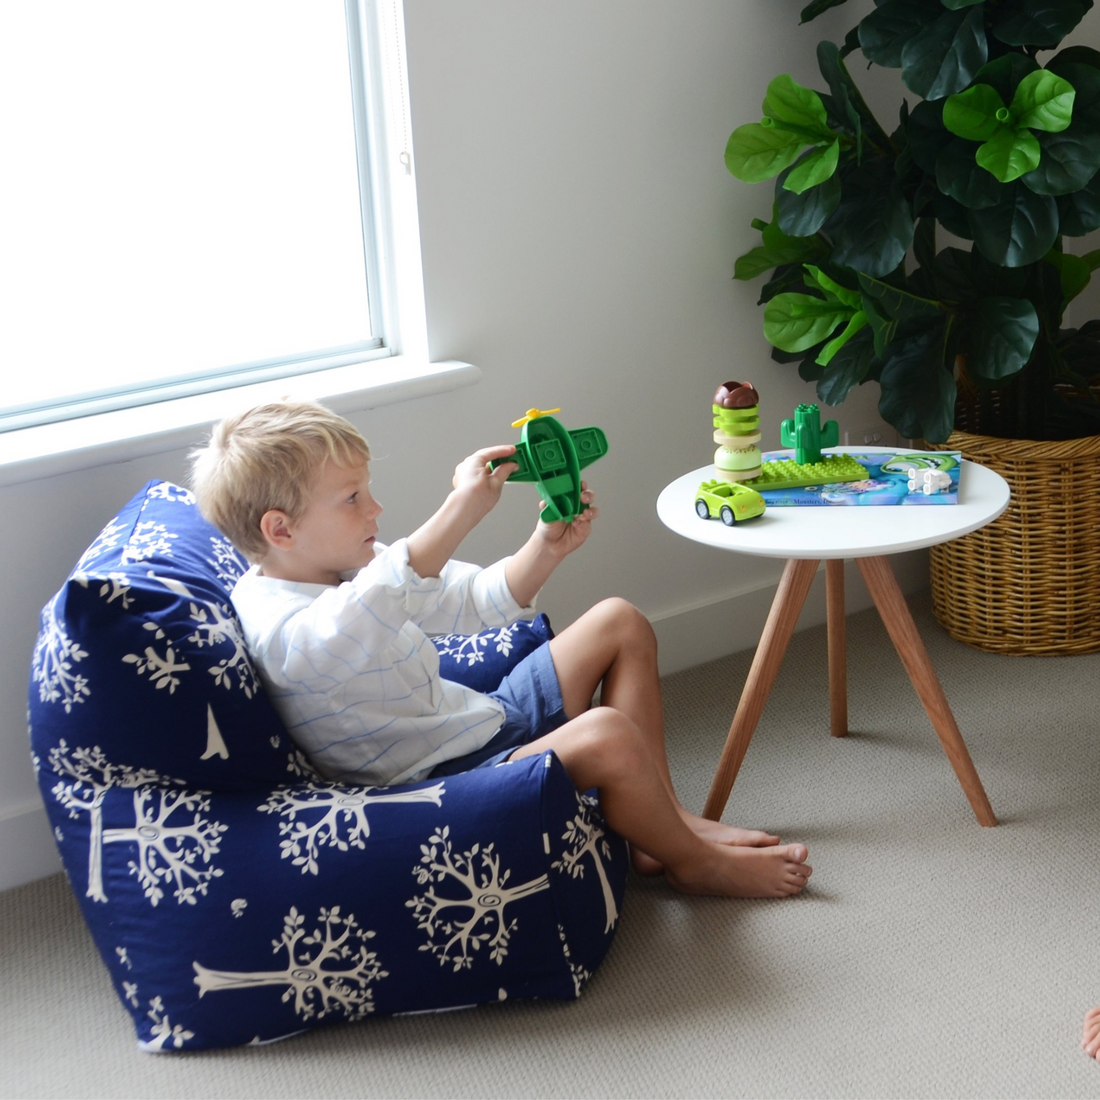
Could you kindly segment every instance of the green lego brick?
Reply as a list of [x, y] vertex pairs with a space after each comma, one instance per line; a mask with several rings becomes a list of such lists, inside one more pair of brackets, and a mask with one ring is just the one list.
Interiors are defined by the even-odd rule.
[[759, 492], [771, 490], [841, 482], [861, 480], [867, 477], [867, 469], [848, 454], [823, 456], [820, 462], [801, 464], [791, 459], [768, 461], [762, 463], [760, 476], [742, 483]]

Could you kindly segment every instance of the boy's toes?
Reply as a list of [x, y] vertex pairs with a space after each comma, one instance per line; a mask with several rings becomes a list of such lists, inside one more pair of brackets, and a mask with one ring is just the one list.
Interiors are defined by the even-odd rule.
[[803, 844], [791, 844], [786, 846], [785, 851], [786, 856], [791, 862], [802, 865], [808, 856], [808, 850]]

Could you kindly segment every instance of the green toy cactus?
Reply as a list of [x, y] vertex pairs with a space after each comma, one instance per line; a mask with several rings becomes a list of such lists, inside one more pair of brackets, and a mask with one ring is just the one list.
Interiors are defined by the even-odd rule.
[[784, 419], [781, 424], [781, 446], [795, 448], [795, 459], [799, 464], [816, 463], [821, 460], [821, 451], [823, 447], [833, 447], [838, 445], [839, 435], [838, 425], [836, 421], [831, 420], [822, 425], [820, 417], [819, 407], [815, 404], [800, 404], [795, 410], [793, 419]]

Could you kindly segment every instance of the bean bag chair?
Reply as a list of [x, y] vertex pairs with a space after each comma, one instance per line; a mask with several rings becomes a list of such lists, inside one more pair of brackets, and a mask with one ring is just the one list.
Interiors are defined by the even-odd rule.
[[[30, 677], [29, 716], [33, 761], [65, 870], [119, 997], [132, 1016], [141, 1048], [151, 1052], [269, 1042], [318, 1025], [370, 1016], [444, 1009], [518, 997], [576, 998], [604, 956], [616, 929], [626, 878], [626, 845], [605, 825], [592, 798], [578, 793], [553, 753], [431, 781], [386, 788], [343, 786], [321, 779], [289, 739], [250, 662], [228, 594], [246, 564], [229, 542], [201, 517], [189, 491], [164, 481], [148, 483], [100, 533], [43, 613]], [[551, 632], [542, 618], [477, 635], [436, 640], [444, 674], [485, 690]]]

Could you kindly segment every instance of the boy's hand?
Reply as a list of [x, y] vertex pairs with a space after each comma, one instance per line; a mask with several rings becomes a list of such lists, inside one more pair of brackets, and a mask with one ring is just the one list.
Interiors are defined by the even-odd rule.
[[598, 516], [598, 508], [593, 506], [594, 492], [589, 489], [586, 482], [581, 481], [581, 502], [590, 506], [569, 521], [562, 521], [548, 524], [540, 521], [536, 529], [535, 536], [541, 540], [545, 548], [562, 558], [580, 547], [588, 538], [593, 520]]
[[497, 503], [506, 480], [519, 466], [513, 462], [504, 462], [494, 469], [489, 465], [493, 460], [505, 458], [514, 454], [516, 450], [515, 445], [499, 445], [480, 449], [469, 456], [456, 466], [452, 480], [452, 485], [456, 492], [461, 493], [479, 512], [479, 518], [488, 513]]
[[410, 566], [421, 577], [437, 577], [465, 537], [495, 505], [499, 499], [505, 481], [518, 464], [506, 462], [494, 469], [488, 464], [494, 459], [506, 458], [515, 453], [515, 445], [501, 445], [480, 449], [457, 465], [452, 479], [453, 491], [430, 519], [410, 535], [407, 540]]

